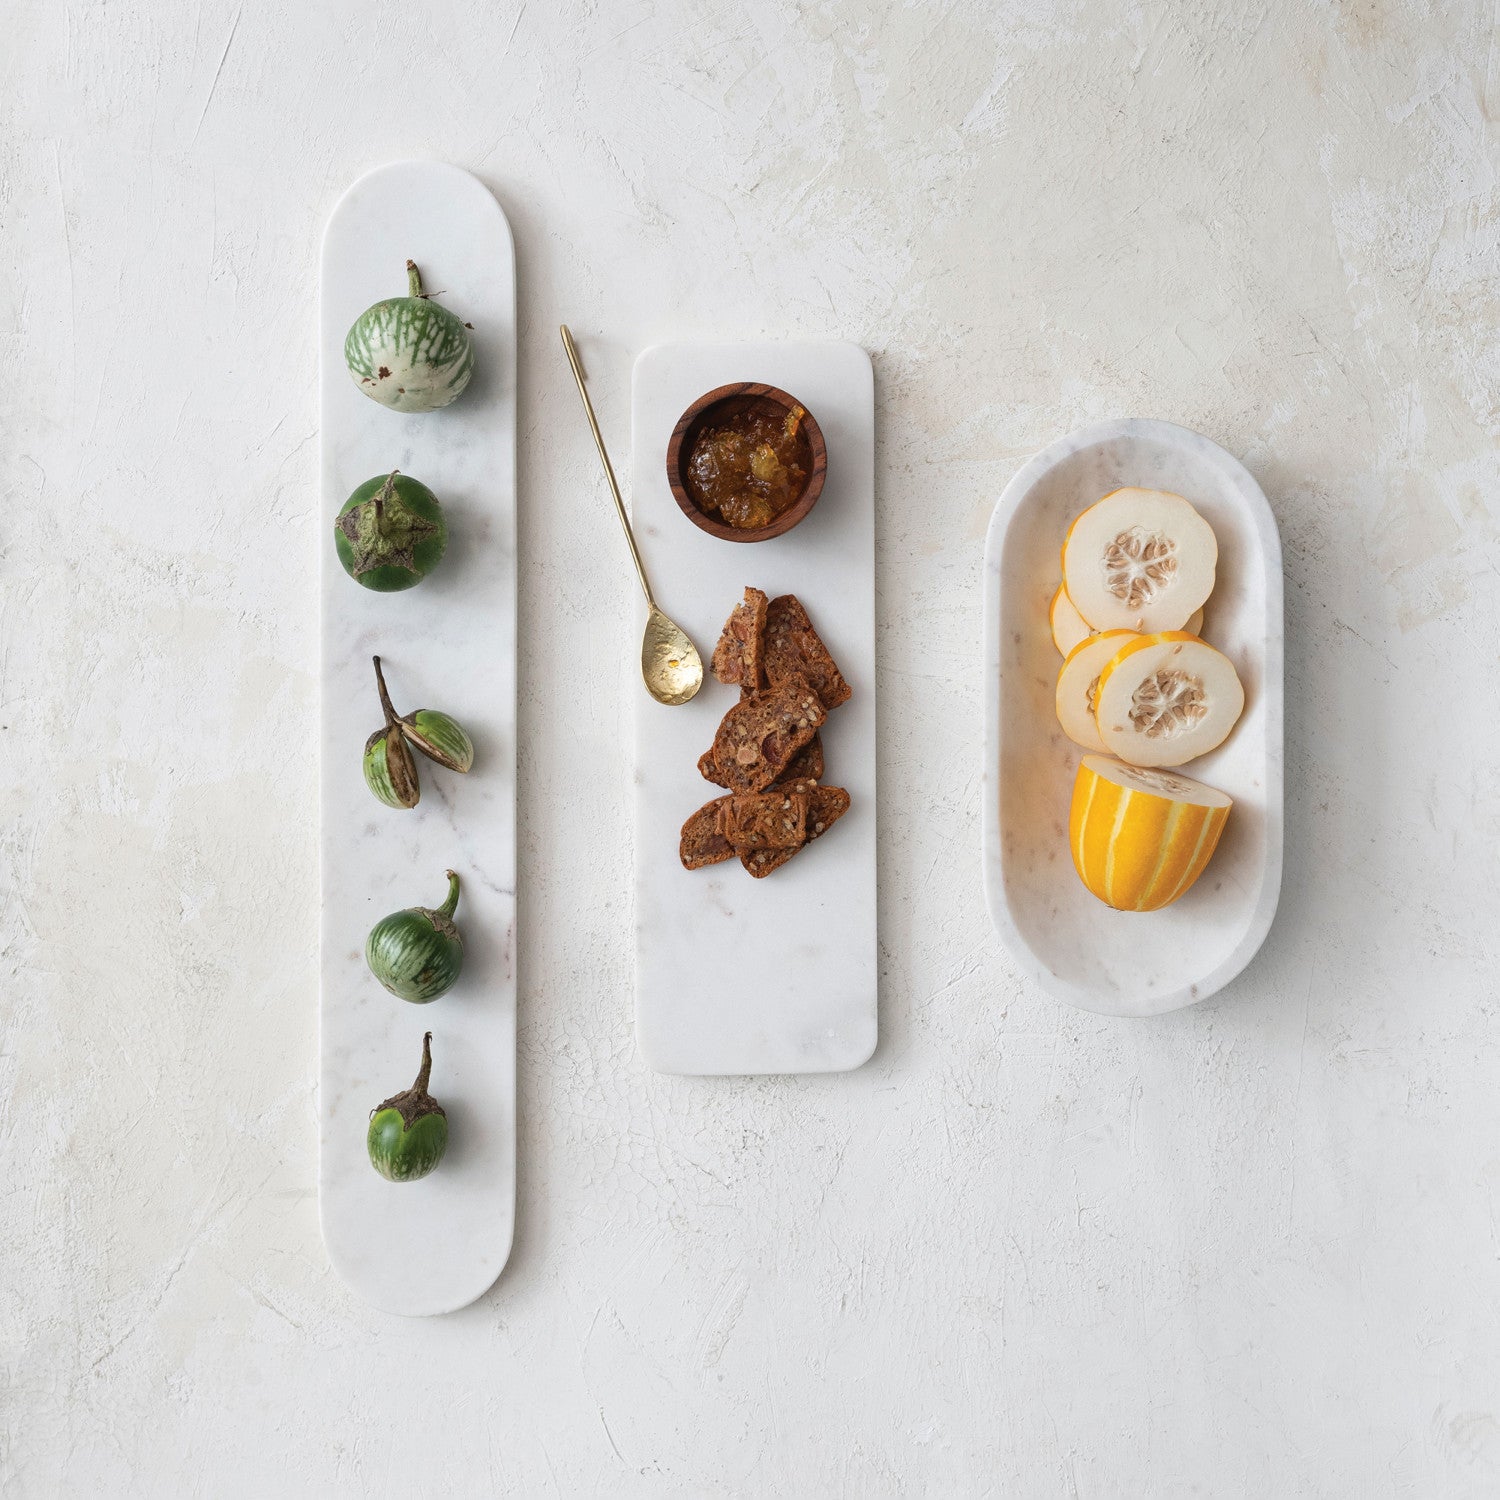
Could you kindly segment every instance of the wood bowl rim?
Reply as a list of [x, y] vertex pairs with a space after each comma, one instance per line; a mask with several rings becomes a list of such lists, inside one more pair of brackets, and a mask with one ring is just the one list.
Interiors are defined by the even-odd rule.
[[[747, 543], [773, 539], [792, 529], [810, 513], [824, 489], [827, 466], [826, 444], [818, 421], [808, 406], [779, 387], [757, 382], [732, 382], [714, 389], [697, 398], [680, 416], [669, 439], [666, 456], [667, 475], [672, 494], [683, 514], [704, 532], [727, 541]], [[787, 410], [801, 406], [811, 451], [812, 466], [802, 494], [794, 505], [764, 528], [736, 528], [706, 516], [694, 502], [681, 478], [682, 448], [688, 430], [707, 410], [723, 401], [749, 396], [768, 398]]]

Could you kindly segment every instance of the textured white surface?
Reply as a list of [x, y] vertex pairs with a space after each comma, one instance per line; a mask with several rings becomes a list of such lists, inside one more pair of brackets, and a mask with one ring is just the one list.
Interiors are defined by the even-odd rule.
[[[1500, 385], [1493, 16], [1484, 4], [1219, 5], [1040, 0], [912, 6], [643, 4], [83, 5], [20, 0], [0, 46], [0, 487], [0, 1130], [3, 1134], [0, 1487], [9, 1496], [526, 1495], [1491, 1496], [1500, 1470], [1497, 703]], [[420, 152], [474, 167], [516, 230], [521, 297], [520, 1134], [516, 1246], [494, 1291], [455, 1316], [411, 1324], [348, 1293], [322, 1252], [315, 1203], [317, 472], [315, 344], [318, 234], [339, 192], [367, 167]], [[882, 932], [881, 1048], [857, 1073], [748, 1082], [662, 1078], [632, 1043], [628, 738], [637, 602], [555, 330], [563, 319], [592, 342], [592, 387], [623, 461], [632, 358], [664, 338], [848, 337], [876, 361]], [[1288, 612], [1288, 845], [1281, 912], [1257, 962], [1215, 1000], [1159, 1020], [1119, 1022], [1066, 1009], [1023, 983], [988, 926], [979, 872], [981, 544], [995, 498], [1025, 458], [1078, 425], [1127, 413], [1182, 421], [1243, 458], [1271, 498], [1285, 541]]]
[[[985, 741], [982, 814], [986, 892], [993, 920], [1020, 968], [1050, 993], [1090, 1011], [1121, 1016], [1157, 1015], [1209, 998], [1241, 972], [1264, 940], [1278, 901], [1283, 854], [1283, 584], [1280, 540], [1266, 498], [1244, 466], [1202, 435], [1159, 420], [1123, 419], [1063, 435], [1017, 473], [998, 502], [985, 545], [984, 635]], [[1049, 625], [1048, 604], [1060, 578], [1059, 543], [1076, 517], [1103, 495], [1129, 485], [1187, 495], [1215, 531], [1219, 559], [1207, 637], [1235, 663], [1246, 694], [1244, 710], [1225, 744], [1185, 766], [1185, 773], [1233, 797], [1234, 809], [1211, 864], [1190, 891], [1162, 911], [1145, 914], [1114, 912], [1086, 891], [1073, 868], [1067, 832], [1074, 779], [1083, 753], [1060, 727], [1055, 709], [1059, 657]]]
[[[447, 163], [400, 162], [364, 175], [338, 202], [323, 237], [320, 296], [322, 505], [321, 807], [320, 1206], [324, 1243], [343, 1278], [381, 1309], [411, 1315], [451, 1312], [480, 1296], [503, 1267], [512, 1243], [515, 1195], [516, 979], [516, 498], [515, 273], [510, 230], [493, 196], [471, 175]], [[393, 412], [361, 393], [343, 363], [343, 336], [362, 311], [385, 296], [403, 295], [404, 261], [415, 259], [429, 289], [473, 326], [476, 373], [456, 403], [426, 415]], [[361, 588], [346, 576], [332, 544], [331, 521], [358, 484], [393, 467], [422, 481], [440, 498], [450, 531], [440, 566], [416, 588], [386, 595]], [[448, 867], [461, 877], [457, 922], [464, 941], [464, 969], [452, 991], [421, 1007], [393, 998], [371, 977], [362, 952], [368, 930], [390, 911], [442, 904]], [[432, 707], [452, 714], [475, 740], [475, 767], [460, 777], [416, 756], [422, 796], [414, 810], [387, 809], [370, 794], [362, 774], [362, 747], [382, 721], [371, 657], [378, 652], [399, 714]], [[439, 1171], [416, 1183], [388, 1184], [369, 1165], [365, 1139], [370, 1110], [411, 1083], [427, 1029], [433, 1032], [432, 1092], [449, 1114], [451, 1140]]]
[[[659, 601], [696, 641], [707, 666], [725, 618], [748, 586], [799, 597], [853, 690], [822, 727], [826, 783], [850, 792], [850, 809], [833, 829], [772, 875], [754, 880], [736, 860], [689, 872], [679, 858], [680, 826], [695, 809], [723, 792], [700, 776], [696, 765], [739, 692], [708, 676], [692, 703], [668, 709], [639, 692], [635, 700], [635, 880], [637, 1037], [645, 1060], [665, 1073], [758, 1074], [840, 1071], [860, 1067], [875, 1049], [878, 1021], [876, 719], [873, 500], [873, 390], [870, 357], [853, 343], [664, 344], [645, 351], [635, 364], [632, 386], [632, 520]], [[676, 421], [699, 396], [737, 380], [774, 385], [806, 404], [822, 430], [828, 457], [826, 485], [811, 513], [785, 536], [753, 544], [729, 543], [699, 530], [683, 515], [670, 489], [664, 456]]]

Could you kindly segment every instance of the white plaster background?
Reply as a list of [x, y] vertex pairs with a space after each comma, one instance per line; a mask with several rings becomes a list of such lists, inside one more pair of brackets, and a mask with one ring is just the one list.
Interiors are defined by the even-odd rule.
[[[111, 3], [11, 0], [0, 57], [0, 1089], [0, 1488], [8, 1496], [529, 1495], [1486, 1496], [1500, 1488], [1500, 1103], [1496, 966], [1499, 706], [1496, 126], [1500, 72], [1489, 5], [1059, 1], [869, 4]], [[382, 160], [426, 152], [478, 170], [516, 226], [522, 293], [521, 1201], [512, 1266], [482, 1303], [442, 1321], [401, 1323], [355, 1302], [325, 1263], [314, 1204], [316, 571], [315, 276], [320, 225], [343, 185]], [[868, 1068], [847, 1077], [691, 1082], [646, 1073], [631, 1041], [628, 783], [620, 727], [634, 677], [635, 587], [554, 335], [562, 317], [584, 337], [604, 424], [624, 461], [631, 357], [667, 336], [843, 335], [873, 350], [879, 383], [883, 1044]], [[1184, 421], [1246, 458], [1282, 521], [1288, 574], [1288, 850], [1282, 912], [1261, 959], [1214, 1003], [1152, 1022], [1066, 1012], [1023, 987], [987, 925], [979, 883], [979, 554], [993, 498], [1026, 455], [1074, 425], [1130, 413]]]

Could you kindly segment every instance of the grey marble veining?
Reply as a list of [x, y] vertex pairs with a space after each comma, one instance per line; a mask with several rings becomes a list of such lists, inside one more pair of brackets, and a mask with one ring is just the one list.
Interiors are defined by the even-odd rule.
[[[848, 788], [852, 808], [829, 833], [764, 880], [751, 878], [736, 860], [691, 872], [680, 866], [677, 841], [683, 820], [721, 790], [702, 779], [695, 766], [738, 693], [709, 677], [688, 706], [663, 708], [641, 692], [636, 700], [635, 867], [637, 1034], [646, 1058], [657, 1071], [682, 1074], [747, 1074], [840, 1071], [860, 1066], [876, 1046], [878, 988], [874, 593], [873, 376], [868, 354], [849, 343], [658, 345], [639, 356], [633, 379], [633, 511], [635, 527], [662, 605], [689, 631], [707, 660], [726, 616], [749, 584], [770, 594], [797, 593], [854, 691], [850, 700], [832, 712], [823, 730], [827, 784]], [[681, 514], [667, 484], [664, 452], [681, 411], [707, 390], [734, 381], [773, 383], [802, 400], [821, 425], [828, 447], [827, 485], [811, 515], [781, 538], [749, 545], [706, 535]]]
[[[985, 562], [984, 653], [986, 709], [983, 827], [986, 890], [994, 924], [1019, 965], [1049, 993], [1081, 1008], [1108, 1014], [1149, 1016], [1206, 999], [1244, 969], [1269, 931], [1281, 885], [1283, 797], [1283, 602], [1280, 540], [1264, 494], [1244, 466], [1205, 437], [1169, 423], [1133, 418], [1085, 428], [1048, 446], [1015, 475], [998, 502], [988, 533]], [[1056, 723], [1053, 696], [1060, 660], [1049, 636], [1048, 605], [1059, 580], [1059, 549], [1069, 522], [1109, 490], [1128, 485], [1170, 490], [1191, 499], [1213, 526], [1220, 546], [1216, 588], [1205, 607], [1204, 636], [1233, 660], [1247, 691], [1245, 714], [1223, 746], [1183, 767], [1185, 773], [1229, 793], [1235, 804], [1219, 848], [1195, 886], [1174, 904], [1155, 913], [1114, 912], [1086, 891], [1073, 868], [1066, 836], [1073, 777], [1082, 754]]]
[[[447, 165], [408, 161], [378, 169], [356, 182], [335, 209], [324, 237], [320, 318], [323, 522], [318, 533], [322, 587], [322, 916], [320, 1205], [327, 1252], [345, 1280], [376, 1306], [402, 1314], [438, 1314], [470, 1303], [493, 1282], [508, 1258], [513, 1229], [515, 1166], [515, 281], [510, 229], [494, 197], [472, 175]], [[426, 285], [474, 327], [476, 372], [466, 393], [445, 410], [423, 415], [395, 414], [359, 393], [344, 367], [341, 342], [350, 323], [369, 303], [406, 292], [405, 259], [417, 260]], [[423, 481], [442, 501], [450, 529], [449, 553], [423, 584], [395, 595], [366, 591], [345, 575], [334, 552], [331, 523], [357, 484], [394, 467]], [[385, 992], [368, 972], [361, 950], [372, 923], [397, 908], [440, 905], [451, 866], [463, 883], [457, 919], [465, 941], [465, 967], [456, 988], [428, 1005], [410, 1005]], [[422, 799], [410, 812], [386, 808], [366, 788], [360, 767], [364, 740], [382, 723], [370, 658], [380, 653], [398, 712], [437, 707], [459, 719], [476, 743], [475, 767], [462, 777], [419, 758]], [[425, 1029], [433, 1030], [432, 1091], [450, 1115], [450, 1148], [436, 1173], [416, 1183], [389, 1184], [368, 1163], [364, 1133], [370, 1109], [413, 1082]]]

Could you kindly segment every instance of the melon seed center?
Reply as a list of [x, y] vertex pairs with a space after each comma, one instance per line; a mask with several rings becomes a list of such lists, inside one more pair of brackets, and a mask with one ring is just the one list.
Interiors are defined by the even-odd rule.
[[1142, 681], [1133, 693], [1129, 717], [1135, 729], [1150, 738], [1168, 737], [1197, 725], [1209, 711], [1202, 680], [1180, 670], [1162, 669]]
[[1153, 768], [1135, 768], [1134, 778], [1148, 787], [1164, 794], [1182, 797], [1191, 795], [1196, 790], [1192, 782], [1168, 772]]
[[1176, 543], [1170, 538], [1134, 525], [1105, 546], [1102, 558], [1107, 589], [1130, 608], [1137, 608], [1149, 602], [1172, 578], [1177, 570]]

